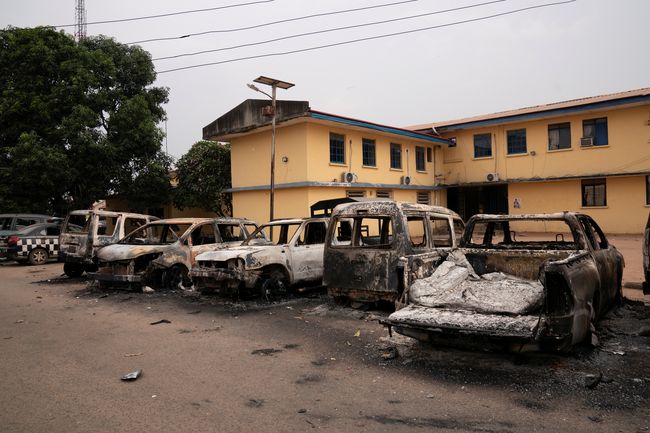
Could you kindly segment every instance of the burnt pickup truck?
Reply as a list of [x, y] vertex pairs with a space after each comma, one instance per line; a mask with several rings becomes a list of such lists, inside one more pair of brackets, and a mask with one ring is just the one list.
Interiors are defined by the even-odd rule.
[[257, 229], [257, 225], [250, 220], [230, 218], [174, 218], [154, 221], [137, 229], [118, 242], [102, 249], [97, 253], [98, 271], [90, 275], [103, 286], [126, 286], [130, 288], [137, 288], [143, 285], [156, 287], [175, 288], [181, 284], [186, 287], [191, 285], [188, 274], [195, 261], [196, 256], [203, 252], [218, 248], [225, 248], [238, 245], [249, 237], [249, 234]]
[[324, 281], [330, 295], [362, 302], [387, 301], [392, 302], [400, 298], [412, 281], [429, 276], [452, 249], [457, 248], [464, 229], [463, 221], [456, 213], [443, 207], [392, 201], [374, 200], [339, 205], [333, 210], [324, 253]]
[[222, 294], [237, 295], [243, 292], [251, 292], [268, 298], [283, 294], [288, 286], [300, 283], [317, 283], [321, 281], [323, 273], [323, 249], [328, 223], [328, 218], [305, 218], [277, 220], [263, 225], [238, 247], [221, 250], [206, 252], [197, 256], [195, 265], [190, 274], [195, 287], [201, 291], [217, 291]]
[[607, 240], [603, 232], [591, 217], [584, 214], [565, 212], [556, 214], [516, 215], [476, 215], [469, 220], [459, 249], [452, 251], [431, 276], [414, 282], [408, 289], [408, 305], [390, 315], [383, 323], [402, 334], [426, 341], [437, 341], [462, 335], [473, 335], [516, 344], [531, 344], [543, 349], [566, 350], [590, 336], [591, 327], [621, 296], [621, 284], [624, 262], [622, 255]]

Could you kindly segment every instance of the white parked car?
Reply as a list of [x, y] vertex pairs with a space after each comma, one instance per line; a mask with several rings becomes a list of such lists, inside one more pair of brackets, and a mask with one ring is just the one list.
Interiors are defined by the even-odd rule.
[[236, 294], [243, 290], [253, 290], [266, 297], [273, 296], [285, 291], [287, 286], [303, 283], [321, 282], [323, 273], [323, 251], [328, 223], [328, 218], [306, 218], [277, 220], [263, 225], [238, 247], [208, 252], [198, 255], [196, 259], [196, 266], [191, 270], [190, 275], [197, 290], [217, 290], [222, 293]]

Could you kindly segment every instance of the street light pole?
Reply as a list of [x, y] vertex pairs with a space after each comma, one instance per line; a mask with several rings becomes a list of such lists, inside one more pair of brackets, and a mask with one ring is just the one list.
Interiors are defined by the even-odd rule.
[[285, 90], [294, 86], [294, 84], [275, 79], [270, 78], [263, 76], [259, 76], [254, 82], [271, 86], [272, 91], [271, 95], [261, 90], [252, 84], [246, 85], [253, 90], [263, 94], [270, 98], [272, 102], [272, 132], [271, 153], [270, 176], [270, 216], [269, 221], [274, 220], [274, 210], [275, 170], [275, 158], [276, 136], [276, 121], [277, 117], [276, 108], [276, 90], [278, 87]]

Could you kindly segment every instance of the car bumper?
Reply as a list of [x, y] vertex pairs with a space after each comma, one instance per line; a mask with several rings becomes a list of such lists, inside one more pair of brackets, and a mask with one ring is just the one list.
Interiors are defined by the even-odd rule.
[[96, 272], [87, 274], [96, 281], [112, 283], [142, 283], [142, 275], [133, 275], [115, 274], [109, 273]]
[[200, 288], [215, 288], [228, 287], [233, 288], [243, 283], [245, 287], [250, 288], [254, 287], [260, 277], [261, 273], [257, 271], [243, 271], [236, 269], [217, 269], [195, 268], [190, 271], [190, 276], [193, 282]]

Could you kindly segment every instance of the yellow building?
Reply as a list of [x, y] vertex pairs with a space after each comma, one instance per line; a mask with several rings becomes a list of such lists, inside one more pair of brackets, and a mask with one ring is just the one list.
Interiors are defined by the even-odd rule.
[[456, 143], [442, 151], [441, 176], [436, 178], [436, 187], [446, 188], [442, 204], [457, 211], [465, 218], [477, 213], [542, 213], [568, 210], [589, 213], [608, 233], [641, 233], [645, 225], [650, 206], [650, 88], [539, 106], [475, 117], [412, 127], [417, 132], [438, 134]]
[[[440, 198], [434, 192], [435, 177], [443, 167], [437, 161], [441, 154], [441, 148], [449, 146], [450, 142], [436, 136], [315, 111], [304, 101], [277, 101], [277, 116], [274, 188], [274, 218], [309, 216], [311, 204], [321, 200], [344, 197], [391, 198], [396, 200], [432, 204], [439, 202]], [[203, 139], [231, 142], [233, 216], [250, 218], [260, 223], [269, 221], [271, 144], [272, 140], [271, 117], [267, 116], [269, 100], [247, 100], [203, 129]]]

